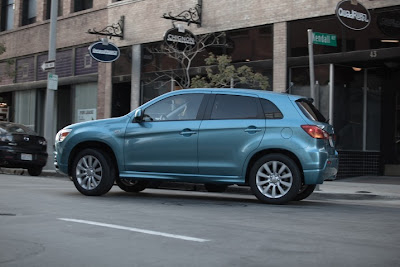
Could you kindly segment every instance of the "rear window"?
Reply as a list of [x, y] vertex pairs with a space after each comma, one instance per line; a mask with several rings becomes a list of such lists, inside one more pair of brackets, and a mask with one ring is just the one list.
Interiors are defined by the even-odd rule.
[[0, 132], [3, 133], [7, 133], [16, 134], [14, 133], [21, 134], [25, 134], [36, 135], [36, 133], [34, 131], [27, 127], [23, 125], [11, 123], [3, 123], [1, 124], [0, 125]]
[[312, 120], [320, 122], [327, 122], [326, 118], [322, 115], [318, 109], [314, 106], [310, 100], [304, 99], [300, 99], [296, 101], [296, 102], [300, 109], [306, 117]]

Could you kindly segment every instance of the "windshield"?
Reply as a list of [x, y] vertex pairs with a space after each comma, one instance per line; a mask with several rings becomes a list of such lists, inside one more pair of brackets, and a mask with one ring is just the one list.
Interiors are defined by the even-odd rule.
[[313, 105], [311, 100], [305, 99], [300, 99], [296, 101], [296, 102], [300, 109], [306, 117], [312, 120], [320, 122], [327, 122], [326, 118], [322, 115], [320, 111]]

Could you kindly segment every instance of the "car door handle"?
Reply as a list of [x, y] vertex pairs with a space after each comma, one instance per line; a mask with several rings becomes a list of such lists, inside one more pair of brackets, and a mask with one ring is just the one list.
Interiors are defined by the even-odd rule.
[[254, 133], [262, 131], [262, 129], [258, 128], [255, 127], [255, 126], [252, 126], [248, 127], [246, 130], [245, 128], [245, 132], [250, 133]]
[[181, 135], [186, 136], [190, 136], [194, 134], [198, 134], [197, 133], [196, 131], [193, 131], [189, 129], [185, 129], [181, 131], [180, 134]]

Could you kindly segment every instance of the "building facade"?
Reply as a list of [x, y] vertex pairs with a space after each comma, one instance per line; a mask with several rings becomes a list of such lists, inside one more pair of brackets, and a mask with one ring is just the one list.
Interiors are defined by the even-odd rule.
[[[164, 55], [154, 54], [152, 49], [163, 43], [164, 35], [172, 27], [183, 27], [197, 36], [224, 32], [229, 45], [209, 47], [192, 62], [191, 75], [201, 75], [205, 57], [211, 52], [215, 54], [228, 54], [235, 65], [247, 65], [269, 78], [270, 90], [314, 97], [316, 105], [335, 127], [337, 135], [337, 147], [340, 157], [339, 177], [378, 174], [395, 174], [400, 162], [400, 5], [398, 0], [375, 1], [371, 0], [348, 1], [334, 0], [321, 1], [315, 0], [284, 1], [238, 0], [182, 0], [168, 1], [146, 0], [58, 0], [57, 45], [55, 72], [59, 77], [55, 100], [54, 133], [66, 125], [77, 122], [123, 115], [143, 103], [167, 91], [178, 89], [177, 82], [164, 77], [159, 73], [172, 72], [180, 68], [178, 64]], [[51, 0], [1, 0], [0, 29], [0, 43], [7, 49], [0, 56], [0, 118], [25, 124], [42, 134], [44, 122], [44, 106], [47, 83], [47, 72], [42, 70], [41, 65], [47, 61]], [[123, 37], [113, 37], [110, 41], [120, 48], [121, 54], [117, 61], [110, 63], [98, 62], [90, 56], [88, 47], [102, 37], [101, 29], [116, 29], [122, 31]], [[334, 35], [336, 45], [313, 45], [315, 80], [315, 94], [310, 91], [309, 45], [307, 32], [310, 28], [315, 32]], [[163, 18], [164, 14], [176, 18], [196, 10], [197, 22], [201, 21], [201, 25]], [[99, 34], [88, 34], [89, 29]], [[366, 11], [358, 10], [363, 6]]]

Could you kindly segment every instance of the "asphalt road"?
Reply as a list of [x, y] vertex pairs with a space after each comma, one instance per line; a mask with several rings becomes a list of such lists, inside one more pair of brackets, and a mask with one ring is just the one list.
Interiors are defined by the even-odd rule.
[[81, 195], [67, 178], [39, 177], [0, 174], [0, 266], [58, 266], [219, 266], [398, 266], [400, 259], [400, 204], [388, 204], [384, 202], [323, 199], [306, 200], [282, 206], [261, 204], [251, 195], [223, 194], [154, 189], [147, 189], [140, 194], [125, 193], [115, 186], [107, 195], [100, 197], [88, 197]]

